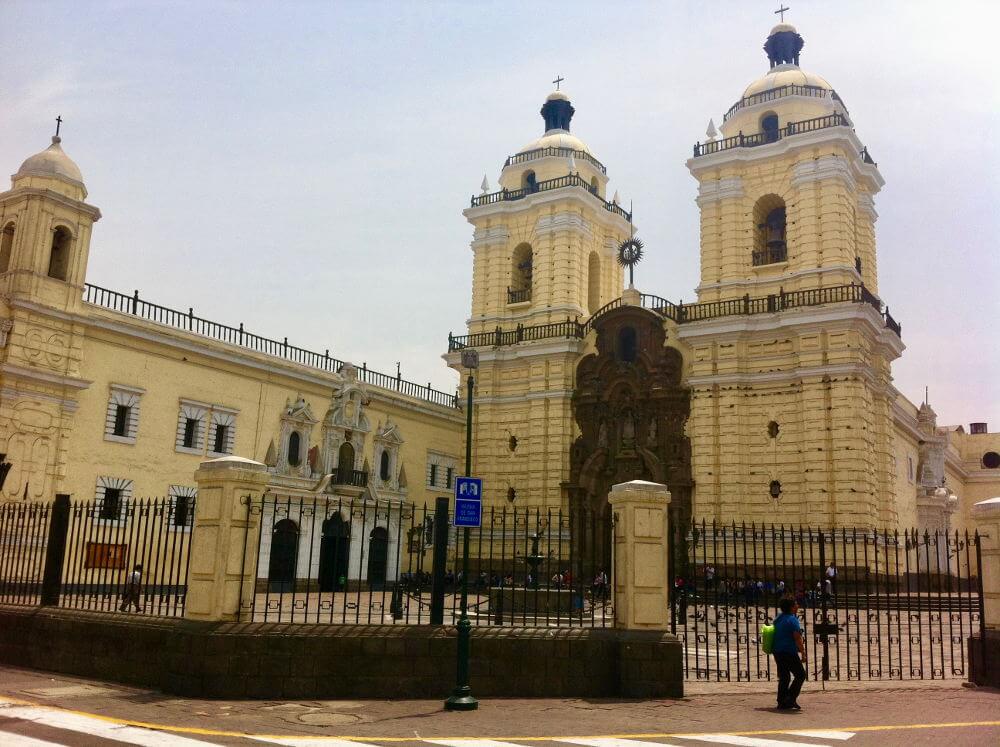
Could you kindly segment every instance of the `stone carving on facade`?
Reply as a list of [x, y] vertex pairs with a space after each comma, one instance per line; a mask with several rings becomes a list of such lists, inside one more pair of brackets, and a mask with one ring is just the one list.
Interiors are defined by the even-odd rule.
[[399, 432], [398, 427], [391, 419], [387, 419], [384, 425], [380, 422], [377, 427], [373, 438], [374, 446], [374, 470], [372, 476], [373, 483], [384, 492], [405, 492], [405, 488], [400, 485], [401, 460], [400, 455], [401, 447], [404, 441]]
[[13, 327], [13, 321], [10, 319], [0, 319], [0, 348], [6, 347], [8, 336]]
[[309, 405], [300, 394], [294, 403], [287, 401], [281, 416], [277, 458], [275, 468], [278, 474], [300, 477], [312, 477], [312, 471], [307, 455], [310, 446], [313, 428], [318, 421], [312, 414]]
[[921, 437], [918, 447], [917, 521], [919, 525], [928, 529], [946, 531], [950, 529], [952, 515], [958, 507], [958, 497], [946, 487], [945, 464], [945, 452], [948, 441], [947, 435], [939, 432], [937, 427], [936, 414], [926, 401], [919, 409], [917, 421]]
[[[365, 412], [369, 399], [365, 385], [358, 380], [356, 367], [349, 363], [345, 363], [341, 371], [342, 381], [334, 390], [322, 427], [322, 445], [320, 459], [324, 473], [332, 473], [335, 469], [356, 470], [363, 459], [365, 439], [371, 429], [369, 421]], [[353, 448], [349, 464], [340, 464], [340, 456], [348, 454], [349, 450], [341, 449], [345, 443], [350, 443]]]
[[671, 512], [676, 520], [686, 521], [690, 518], [692, 485], [689, 441], [683, 431], [690, 409], [690, 391], [681, 384], [682, 357], [675, 348], [665, 346], [665, 335], [661, 320], [648, 311], [634, 307], [624, 307], [607, 313], [596, 322], [597, 353], [586, 356], [577, 366], [577, 381], [572, 402], [574, 416], [581, 432], [571, 449], [571, 473], [568, 488], [571, 505], [604, 512], [611, 485], [637, 479], [667, 484], [672, 492]]

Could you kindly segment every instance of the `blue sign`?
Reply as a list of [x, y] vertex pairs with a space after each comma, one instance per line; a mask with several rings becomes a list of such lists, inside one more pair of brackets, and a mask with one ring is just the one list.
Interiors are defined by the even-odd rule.
[[480, 527], [482, 515], [482, 479], [471, 477], [457, 477], [455, 485], [455, 509], [454, 526], [459, 527]]

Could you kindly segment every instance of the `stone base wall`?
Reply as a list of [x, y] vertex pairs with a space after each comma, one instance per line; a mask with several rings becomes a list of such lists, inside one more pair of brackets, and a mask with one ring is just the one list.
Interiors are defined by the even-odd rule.
[[[153, 688], [188, 697], [322, 699], [353, 698], [446, 698], [454, 687], [456, 640], [453, 626], [358, 626], [210, 623], [53, 609], [25, 609], [0, 606], [0, 663], [9, 664]], [[623, 631], [614, 629], [481, 627], [472, 631], [471, 684], [476, 697], [679, 697], [683, 695], [682, 648], [675, 636], [657, 631]]]
[[975, 635], [968, 640], [969, 673], [969, 681], [981, 686], [1000, 688], [1000, 631], [987, 629], [985, 639]]

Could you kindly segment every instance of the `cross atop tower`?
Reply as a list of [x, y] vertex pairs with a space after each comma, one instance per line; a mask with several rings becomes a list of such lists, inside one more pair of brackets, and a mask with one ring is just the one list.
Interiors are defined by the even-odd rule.
[[59, 135], [62, 120], [61, 115], [57, 115], [56, 119], [57, 125], [55, 134], [57, 138]]
[[790, 8], [782, 5], [779, 1], [779, 9], [773, 12], [776, 14], [780, 14], [780, 18], [782, 23], [784, 22], [784, 12], [790, 11]]
[[551, 82], [556, 85], [557, 91], [560, 90], [560, 85], [565, 79], [558, 75], [556, 79]]

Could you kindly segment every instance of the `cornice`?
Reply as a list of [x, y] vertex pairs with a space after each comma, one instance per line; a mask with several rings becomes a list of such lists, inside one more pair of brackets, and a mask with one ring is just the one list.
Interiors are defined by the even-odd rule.
[[[484, 363], [500, 362], [544, 356], [564, 354], [569, 355], [578, 355], [586, 348], [586, 341], [581, 339], [567, 338], [556, 338], [543, 340], [522, 342], [515, 345], [496, 348], [479, 348], [480, 367]], [[447, 353], [441, 356], [450, 367], [461, 370], [461, 350]]]
[[56, 396], [33, 390], [22, 390], [15, 386], [4, 386], [0, 388], [0, 399], [14, 402], [26, 399], [48, 402], [58, 405], [66, 412], [71, 414], [76, 412], [80, 404], [75, 400]]
[[34, 187], [17, 187], [0, 194], [0, 204], [26, 197], [40, 197], [44, 199], [84, 213], [91, 217], [92, 222], [96, 222], [102, 217], [100, 209], [81, 200], [77, 200], [46, 188]]
[[852, 172], [856, 179], [865, 181], [872, 193], [877, 193], [885, 183], [876, 165], [863, 162], [859, 154], [864, 147], [853, 130], [846, 127], [831, 127], [807, 133], [784, 137], [773, 143], [752, 147], [734, 148], [707, 155], [689, 158], [686, 162], [687, 169], [697, 178], [706, 171], [737, 164], [747, 164], [797, 153], [820, 146], [839, 145], [849, 152], [857, 155], [850, 159]]
[[588, 218], [605, 228], [626, 232], [630, 231], [630, 224], [622, 217], [605, 208], [602, 199], [577, 186], [569, 186], [561, 188], [536, 192], [518, 200], [501, 201], [487, 205], [466, 208], [462, 213], [474, 226], [477, 220], [493, 216], [502, 217], [522, 213], [531, 208], [536, 208], [563, 201], [575, 202], [587, 211]]
[[689, 376], [686, 381], [688, 386], [695, 387], [714, 385], [754, 385], [790, 382], [800, 382], [804, 379], [826, 376], [834, 377], [857, 376], [864, 378], [874, 389], [884, 388], [871, 367], [860, 363], [850, 363], [848, 364], [830, 364], [819, 366], [800, 366], [780, 371], [756, 372], [744, 372], [728, 374], [714, 374], [698, 376]]
[[6, 376], [48, 385], [55, 385], [79, 391], [88, 388], [93, 382], [82, 378], [67, 376], [42, 369], [26, 367], [8, 362], [0, 364], [0, 372]]
[[[846, 265], [839, 264], [815, 268], [810, 268], [788, 272], [783, 272], [780, 276], [781, 282], [804, 276], [821, 276], [827, 273], [848, 271], [857, 277], [857, 283], [861, 283], [861, 277], [854, 265]], [[716, 283], [700, 284], [695, 290], [700, 294], [702, 291], [729, 288], [752, 287], [759, 286], [763, 283], [772, 283], [777, 280], [766, 279], [756, 278], [721, 281]], [[767, 267], [767, 264], [760, 267]]]
[[740, 198], [744, 196], [742, 177], [736, 176], [723, 178], [704, 181], [699, 184], [699, 193], [695, 200], [700, 208], [729, 198]]

